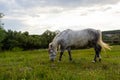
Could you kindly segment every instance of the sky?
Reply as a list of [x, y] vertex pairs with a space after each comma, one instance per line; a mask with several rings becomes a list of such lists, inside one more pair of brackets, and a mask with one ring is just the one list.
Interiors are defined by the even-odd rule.
[[81, 29], [90, 28], [98, 29], [102, 31], [111, 30], [120, 30], [120, 0], [0, 0], [0, 13], [4, 13], [6, 15], [2, 18], [2, 22], [4, 22], [4, 29], [9, 30], [9, 29], [19, 31], [23, 31], [21, 32], [27, 31], [31, 34], [42, 34], [44, 31], [49, 30], [54, 31], [58, 30], [62, 31], [66, 29], [81, 30]]

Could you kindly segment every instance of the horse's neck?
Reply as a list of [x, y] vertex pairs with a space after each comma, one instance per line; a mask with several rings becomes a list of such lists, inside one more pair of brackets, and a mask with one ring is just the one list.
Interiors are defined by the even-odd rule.
[[57, 51], [58, 44], [57, 40], [53, 40], [52, 44], [53, 44], [54, 49]]

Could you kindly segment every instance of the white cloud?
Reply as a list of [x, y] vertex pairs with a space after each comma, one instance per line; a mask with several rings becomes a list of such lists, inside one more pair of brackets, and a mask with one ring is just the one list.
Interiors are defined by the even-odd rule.
[[[8, 10], [9, 11], [5, 10], [5, 15], [7, 15], [3, 18], [7, 20], [6, 21], [7, 27], [5, 24], [6, 29], [14, 29], [14, 26], [18, 26], [18, 28], [15, 28], [15, 29], [23, 31], [28, 31], [32, 34], [39, 34], [43, 32], [48, 29], [51, 30], [63, 30], [68, 28], [73, 29], [81, 29], [91, 27], [89, 28], [94, 28], [104, 30], [116, 29], [120, 29], [120, 22], [119, 24], [120, 18], [120, 5], [119, 0], [79, 0], [76, 1], [72, 0], [36, 0], [38, 1], [32, 0], [10, 0], [12, 1], [4, 0], [0, 0], [1, 3], [6, 4], [4, 5]], [[10, 25], [11, 25], [11, 23], [13, 27], [7, 26]], [[15, 25], [13, 24], [15, 21]]]
[[32, 32], [30, 33], [42, 33], [39, 31], [43, 31], [42, 32], [46, 30], [46, 29], [53, 30], [63, 30], [68, 28], [73, 29], [80, 29], [87, 28], [91, 27], [89, 28], [94, 28], [102, 30], [103, 30], [120, 29], [120, 22], [119, 24], [120, 18], [119, 13], [116, 14], [116, 10], [118, 12], [120, 10], [119, 8], [120, 4], [119, 4], [112, 6], [111, 5], [101, 6], [103, 7], [99, 6], [94, 6], [89, 8], [79, 7], [81, 8], [76, 8], [72, 10], [65, 11], [57, 14], [53, 13], [54, 14], [44, 14], [40, 15], [44, 17], [41, 18], [41, 17], [32, 18], [34, 17], [26, 18], [27, 20], [23, 23], [29, 25], [28, 30]]

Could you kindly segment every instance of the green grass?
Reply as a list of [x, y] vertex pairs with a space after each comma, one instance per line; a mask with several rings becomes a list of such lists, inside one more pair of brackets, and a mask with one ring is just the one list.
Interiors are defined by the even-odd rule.
[[101, 53], [102, 57], [102, 62], [98, 62], [94, 63], [90, 62], [93, 60], [94, 56], [94, 50], [92, 49], [77, 50], [73, 50], [72, 53], [73, 60], [71, 63], [68, 59], [68, 54], [66, 51], [64, 54], [61, 62], [58, 62], [58, 58], [59, 54], [58, 54], [55, 62], [53, 63], [52, 64], [49, 60], [49, 56], [47, 52], [47, 50], [38, 50], [30, 51], [12, 52], [4, 52], [0, 53], [0, 80], [120, 80], [120, 45], [118, 46], [113, 46], [112, 50], [110, 51], [106, 51], [106, 53], [103, 52]]

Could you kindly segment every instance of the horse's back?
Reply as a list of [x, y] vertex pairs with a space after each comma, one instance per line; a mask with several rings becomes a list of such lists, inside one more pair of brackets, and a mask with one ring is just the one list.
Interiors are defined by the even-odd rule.
[[97, 30], [92, 29], [88, 29], [73, 31], [75, 30], [66, 29], [68, 30], [65, 30], [56, 36], [56, 40], [60, 43], [65, 45], [66, 46], [74, 46], [72, 45], [77, 46], [83, 46], [87, 44], [88, 44], [89, 41], [95, 38], [95, 34], [97, 34]]

